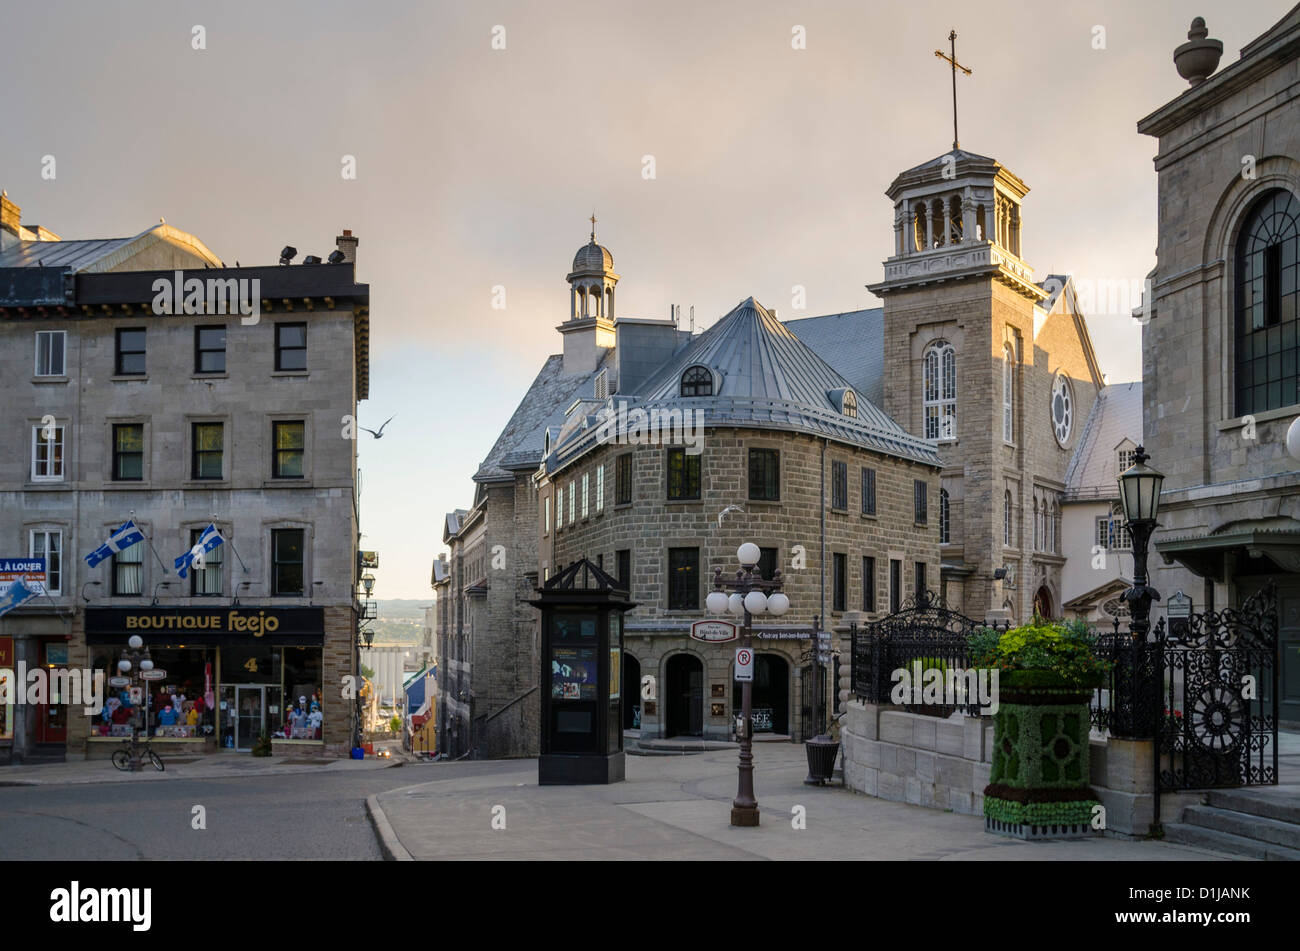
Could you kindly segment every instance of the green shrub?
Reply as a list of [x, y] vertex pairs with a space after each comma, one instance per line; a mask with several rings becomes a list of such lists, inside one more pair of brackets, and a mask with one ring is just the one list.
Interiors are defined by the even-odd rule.
[[996, 668], [1003, 672], [1020, 671], [1048, 671], [1075, 685], [1098, 684], [1111, 667], [1111, 663], [1097, 656], [1095, 636], [1085, 621], [1047, 622], [1036, 615], [1031, 622], [1005, 632], [983, 627], [968, 638], [972, 662], [977, 667]]

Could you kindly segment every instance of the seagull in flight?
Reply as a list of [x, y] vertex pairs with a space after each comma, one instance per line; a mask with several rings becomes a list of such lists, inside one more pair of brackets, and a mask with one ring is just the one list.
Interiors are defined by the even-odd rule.
[[365, 427], [358, 427], [371, 434], [374, 438], [378, 439], [382, 438], [384, 429], [395, 416], [385, 421], [380, 427], [378, 431], [372, 430]]
[[730, 504], [719, 513], [717, 520], [720, 529], [726, 515], [732, 512], [739, 512], [743, 513], [745, 511], [742, 506], [735, 504]]

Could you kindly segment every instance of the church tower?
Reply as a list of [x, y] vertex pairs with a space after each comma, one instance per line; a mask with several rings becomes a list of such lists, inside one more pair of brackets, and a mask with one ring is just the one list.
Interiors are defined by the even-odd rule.
[[564, 336], [564, 372], [568, 374], [585, 373], [595, 369], [607, 350], [615, 345], [614, 321], [615, 317], [615, 288], [620, 276], [614, 272], [612, 253], [595, 242], [595, 218], [594, 213], [590, 220], [592, 227], [589, 243], [580, 248], [574, 258], [571, 272], [566, 276], [570, 289], [570, 318], [556, 329]]
[[[1022, 621], [1031, 609], [1018, 568], [1029, 559], [1024, 532], [1026, 500], [1032, 498], [1036, 438], [1025, 427], [1026, 360], [1033, 364], [1036, 321], [1050, 292], [1034, 282], [1032, 270], [1021, 257], [1021, 203], [1029, 188], [996, 160], [957, 148], [898, 175], [885, 194], [894, 202], [894, 254], [884, 262], [884, 280], [867, 288], [883, 299], [884, 365], [891, 369], [883, 408], [909, 431], [935, 442], [945, 464], [940, 500], [941, 585], [949, 606], [976, 618], [1010, 615]], [[1063, 478], [1064, 464], [1054, 457], [1046, 467]], [[1011, 578], [995, 580], [995, 572], [1009, 566]]]

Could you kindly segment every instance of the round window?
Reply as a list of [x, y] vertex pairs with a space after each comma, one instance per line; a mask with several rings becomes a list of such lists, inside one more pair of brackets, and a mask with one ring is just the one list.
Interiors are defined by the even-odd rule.
[[1072, 429], [1074, 414], [1073, 396], [1068, 379], [1064, 374], [1058, 373], [1053, 386], [1051, 401], [1051, 416], [1056, 439], [1063, 446], [1068, 442]]

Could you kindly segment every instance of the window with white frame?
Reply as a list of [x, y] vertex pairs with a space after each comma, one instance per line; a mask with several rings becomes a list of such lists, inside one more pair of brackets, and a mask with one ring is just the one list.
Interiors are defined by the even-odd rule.
[[1132, 538], [1127, 524], [1122, 515], [1113, 512], [1109, 515], [1098, 517], [1096, 521], [1096, 532], [1095, 543], [1107, 550], [1118, 550], [1123, 551], [1132, 549]]
[[582, 486], [582, 494], [581, 513], [583, 518], [589, 517], [589, 473], [584, 473], [581, 480]]
[[35, 482], [55, 482], [64, 480], [64, 430], [62, 426], [51, 425], [45, 426], [37, 425], [32, 427], [31, 479]]
[[1013, 349], [1009, 343], [1004, 348], [1003, 383], [1003, 434], [1004, 442], [1013, 443], [1014, 427], [1013, 400], [1014, 388], [1013, 383], [1015, 358]]
[[53, 596], [61, 594], [62, 584], [62, 574], [63, 534], [61, 530], [36, 529], [29, 532], [29, 557], [46, 559], [46, 580], [44, 585], [46, 593]]
[[1136, 448], [1128, 447], [1130, 448], [1121, 448], [1118, 452], [1118, 462], [1119, 472], [1122, 473], [1135, 464], [1135, 460]]
[[603, 463], [596, 468], [595, 491], [596, 491], [594, 508], [598, 512], [603, 511], [604, 487], [604, 467]]
[[955, 348], [947, 341], [938, 341], [930, 345], [925, 354], [923, 364], [923, 393], [925, 438], [935, 440], [948, 440], [956, 438], [955, 421], [956, 413]]
[[39, 377], [46, 376], [66, 376], [66, 331], [37, 331], [36, 335], [35, 358], [35, 375]]
[[568, 490], [568, 520], [570, 524], [574, 524], [576, 520], [576, 480], [571, 480]]
[[556, 513], [555, 528], [558, 529], [562, 527], [563, 521], [563, 490], [562, 486], [557, 486], [555, 491], [556, 493]]
[[551, 527], [551, 499], [548, 495], [544, 500], [543, 532], [546, 533], [550, 531]]

